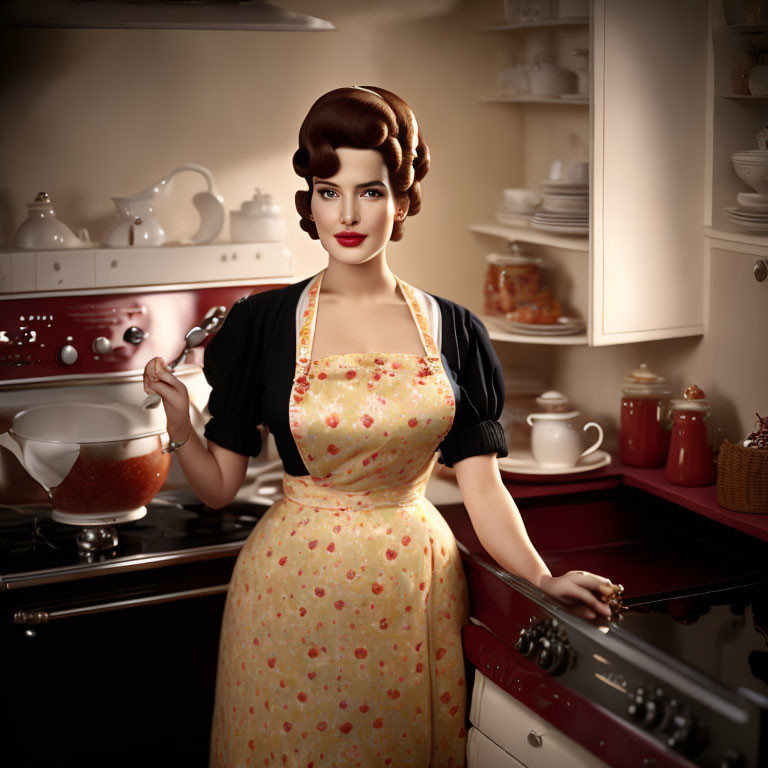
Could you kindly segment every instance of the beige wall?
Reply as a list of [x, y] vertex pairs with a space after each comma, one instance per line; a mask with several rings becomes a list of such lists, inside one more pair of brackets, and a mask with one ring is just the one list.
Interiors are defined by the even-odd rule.
[[[568, 160], [586, 159], [589, 126], [584, 108], [519, 107], [481, 103], [478, 96], [491, 90], [494, 70], [515, 54], [522, 59], [554, 51], [552, 36], [531, 39], [477, 32], [483, 25], [501, 19], [501, 0], [370, 0], [283, 0], [283, 6], [332, 19], [339, 26], [336, 33], [38, 30], [0, 32], [3, 79], [0, 85], [0, 243], [8, 246], [29, 202], [40, 189], [51, 193], [59, 217], [76, 230], [86, 226], [97, 242], [108, 233], [114, 215], [109, 196], [138, 192], [178, 164], [194, 162], [210, 167], [229, 208], [237, 208], [256, 185], [273, 194], [289, 220], [287, 245], [295, 255], [297, 276], [305, 276], [323, 267], [322, 250], [298, 230], [292, 199], [298, 184], [290, 163], [299, 123], [312, 101], [325, 90], [345, 84], [379, 84], [400, 94], [414, 107], [432, 152], [433, 166], [424, 184], [424, 209], [407, 223], [405, 239], [391, 248], [392, 267], [406, 280], [480, 310], [484, 255], [502, 243], [468, 232], [469, 223], [490, 220], [503, 187], [531, 184], [544, 176], [553, 155]], [[567, 393], [584, 412], [615, 430], [621, 377], [643, 360], [670, 377], [677, 391], [695, 380], [712, 397], [716, 427], [733, 439], [750, 430], [755, 410], [768, 414], [768, 362], [763, 335], [768, 325], [768, 286], [751, 278], [752, 257], [718, 252], [713, 255], [710, 330], [706, 337], [602, 348], [496, 345], [510, 378], [527, 373]], [[157, 213], [172, 239], [186, 236], [197, 227], [190, 198], [201, 182], [191, 177], [180, 180]], [[557, 254], [559, 286], [574, 286], [573, 304], [586, 310], [585, 260], [581, 254]], [[575, 33], [559, 43], [559, 52], [583, 43]]]

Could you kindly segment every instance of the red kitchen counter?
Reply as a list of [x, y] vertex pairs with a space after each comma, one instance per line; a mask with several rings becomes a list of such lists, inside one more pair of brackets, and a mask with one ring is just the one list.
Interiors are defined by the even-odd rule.
[[562, 479], [558, 482], [522, 482], [505, 478], [505, 483], [514, 499], [520, 499], [564, 495], [609, 489], [624, 485], [637, 488], [674, 503], [723, 524], [768, 542], [768, 514], [739, 513], [722, 508], [717, 501], [715, 486], [687, 487], [673, 485], [666, 480], [664, 468], [654, 469], [643, 469], [626, 466], [614, 459], [610, 466], [591, 472], [587, 476], [577, 475], [570, 479]]

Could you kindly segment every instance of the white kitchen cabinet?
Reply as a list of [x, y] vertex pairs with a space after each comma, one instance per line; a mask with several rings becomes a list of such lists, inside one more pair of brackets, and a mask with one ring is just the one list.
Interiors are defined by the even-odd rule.
[[768, 50], [768, 22], [740, 24], [747, 19], [729, 19], [724, 16], [722, 0], [710, 0], [711, 42], [709, 49], [709, 70], [712, 75], [708, 83], [707, 127], [709, 153], [707, 159], [708, 172], [705, 209], [706, 231], [713, 249], [750, 254], [764, 258], [768, 257], [768, 233], [745, 229], [736, 225], [725, 216], [724, 209], [737, 206], [737, 193], [754, 191], [738, 178], [733, 168], [731, 157], [734, 152], [757, 148], [756, 134], [768, 121], [768, 96], [751, 95], [748, 91], [747, 72], [756, 59], [755, 50]]
[[[616, 344], [703, 334], [705, 325], [706, 249], [704, 222], [706, 167], [708, 0], [645, 0], [593, 0], [590, 35], [592, 72], [590, 115], [591, 155], [591, 222], [589, 238], [580, 249], [577, 238], [562, 238], [522, 228], [506, 228], [495, 225], [475, 225], [472, 230], [506, 239], [532, 242], [548, 248], [587, 250], [588, 294], [583, 308], [588, 332], [582, 339], [560, 338], [560, 343]], [[542, 337], [491, 333], [492, 338], [542, 344]], [[574, 259], [572, 270], [585, 270], [584, 262]], [[536, 141], [536, 135], [527, 135], [527, 141]]]
[[469, 768], [516, 768], [521, 764], [528, 768], [607, 768], [607, 764], [533, 712], [478, 671], [475, 676], [470, 713], [470, 720], [478, 732], [474, 736], [470, 730], [468, 742], [468, 756]]

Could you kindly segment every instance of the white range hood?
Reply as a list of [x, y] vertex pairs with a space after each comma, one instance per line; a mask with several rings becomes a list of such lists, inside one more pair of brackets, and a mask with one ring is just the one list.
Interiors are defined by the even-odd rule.
[[35, 27], [178, 29], [203, 30], [317, 31], [334, 31], [336, 26], [326, 20], [289, 11], [261, 0], [4, 0], [0, 5], [0, 25]]

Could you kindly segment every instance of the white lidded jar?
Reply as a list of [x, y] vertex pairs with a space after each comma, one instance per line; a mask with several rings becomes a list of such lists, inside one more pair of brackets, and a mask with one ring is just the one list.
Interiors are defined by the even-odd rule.
[[27, 204], [28, 213], [27, 218], [20, 226], [16, 233], [13, 244], [15, 248], [26, 250], [47, 250], [76, 248], [81, 247], [82, 243], [66, 224], [57, 219], [50, 196], [44, 192], [40, 192], [32, 203]]
[[239, 211], [230, 211], [230, 220], [231, 238], [233, 242], [279, 242], [283, 240], [285, 231], [285, 224], [280, 210], [270, 194], [262, 194], [259, 188], [255, 188], [253, 199], [243, 202]]

